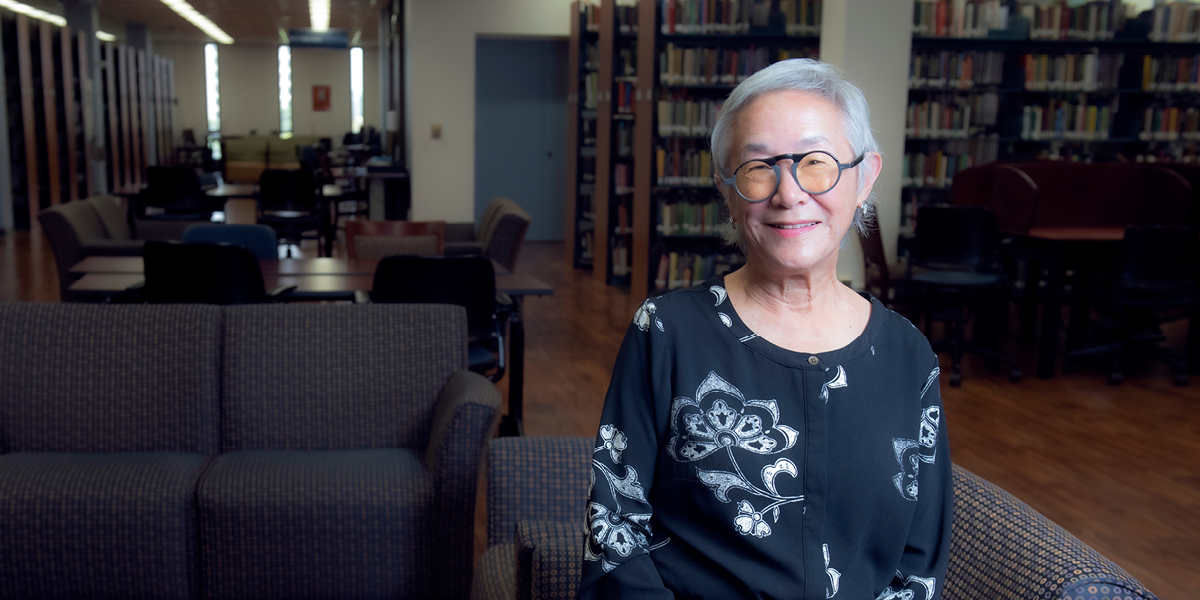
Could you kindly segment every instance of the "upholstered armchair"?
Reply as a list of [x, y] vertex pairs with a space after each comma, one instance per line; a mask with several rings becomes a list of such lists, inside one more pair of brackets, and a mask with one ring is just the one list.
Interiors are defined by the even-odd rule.
[[[585, 532], [583, 528], [593, 442], [590, 438], [529, 438], [500, 438], [489, 442], [487, 462], [488, 548], [477, 565], [471, 600], [574, 599], [581, 574]], [[974, 600], [998, 598], [1036, 600], [1154, 599], [1154, 595], [1118, 566], [1010, 494], [954, 464], [953, 471], [955, 507], [950, 562], [942, 595], [944, 600]]]

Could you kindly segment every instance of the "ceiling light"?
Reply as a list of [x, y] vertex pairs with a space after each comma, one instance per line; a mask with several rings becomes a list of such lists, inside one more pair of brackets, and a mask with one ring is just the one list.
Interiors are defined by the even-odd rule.
[[117, 37], [113, 34], [102, 31], [97, 31], [95, 35], [97, 39], [107, 42], [112, 42], [117, 40]]
[[162, 0], [168, 7], [215, 40], [223, 44], [233, 44], [233, 39], [207, 18], [194, 9], [189, 3], [184, 0]]
[[52, 14], [14, 0], [0, 0], [0, 7], [6, 8], [14, 12], [26, 15], [30, 17], [42, 20], [61, 27], [66, 25], [66, 20], [61, 16]]
[[329, 28], [330, 6], [330, 0], [309, 0], [310, 18], [310, 24], [312, 30], [319, 32], [326, 32]]

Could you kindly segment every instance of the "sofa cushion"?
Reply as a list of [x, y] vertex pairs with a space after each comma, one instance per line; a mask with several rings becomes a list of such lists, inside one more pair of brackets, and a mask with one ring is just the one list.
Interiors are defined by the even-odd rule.
[[185, 599], [198, 597], [194, 491], [208, 457], [199, 454], [160, 452], [133, 452], [129, 453], [21, 453], [0, 455], [0, 568], [0, 596], [18, 598], [127, 598]]
[[126, 306], [114, 305], [66, 305], [42, 303], [8, 303], [0, 305], [0, 367], [0, 452], [86, 452], [171, 451], [215, 454], [219, 448], [217, 438], [222, 314], [219, 307], [196, 305]]
[[370, 304], [366, 305], [332, 305], [240, 306], [226, 308], [223, 372], [222, 449], [290, 449], [327, 450], [357, 448], [427, 448], [438, 393], [453, 371], [466, 367], [466, 315], [462, 307], [443, 305]]
[[433, 484], [424, 467], [421, 452], [403, 449], [311, 451], [254, 450], [238, 451], [217, 456], [198, 486], [202, 585], [205, 598], [422, 598], [430, 595], [430, 548], [440, 520], [435, 508]]

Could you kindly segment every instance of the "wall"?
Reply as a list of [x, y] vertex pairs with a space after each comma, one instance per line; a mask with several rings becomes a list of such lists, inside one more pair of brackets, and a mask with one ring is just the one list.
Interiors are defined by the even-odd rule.
[[[442, 220], [462, 222], [474, 220], [474, 195], [475, 39], [480, 35], [563, 37], [569, 35], [569, 0], [409, 0], [408, 41], [409, 152], [412, 174], [412, 219], [417, 220]], [[442, 138], [431, 139], [431, 126], [442, 124]]]
[[[222, 126], [223, 132], [230, 135], [244, 135], [254, 128], [260, 135], [279, 130], [277, 45], [235, 44], [218, 47]], [[350, 127], [350, 99], [349, 50], [295, 48], [292, 54], [293, 80], [293, 131], [298, 134], [331, 136], [337, 144]], [[199, 141], [203, 139], [206, 131], [203, 44], [155, 42], [155, 52], [175, 62], [176, 120], [178, 129], [193, 128]], [[378, 89], [378, 52], [371, 48], [364, 50], [365, 124], [380, 127]], [[313, 115], [311, 102], [312, 84], [330, 84], [333, 97], [331, 112]]]
[[232, 44], [218, 46], [218, 65], [220, 85], [221, 128], [224, 135], [247, 135], [253, 130], [263, 136], [279, 130], [278, 45], [266, 45]]

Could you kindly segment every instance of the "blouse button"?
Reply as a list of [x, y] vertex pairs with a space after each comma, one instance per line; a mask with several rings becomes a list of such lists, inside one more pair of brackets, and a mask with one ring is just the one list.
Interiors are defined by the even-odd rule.
[[814, 365], [818, 365], [819, 361], [818, 357], [814, 356], [810, 356], [808, 359], [809, 364]]

